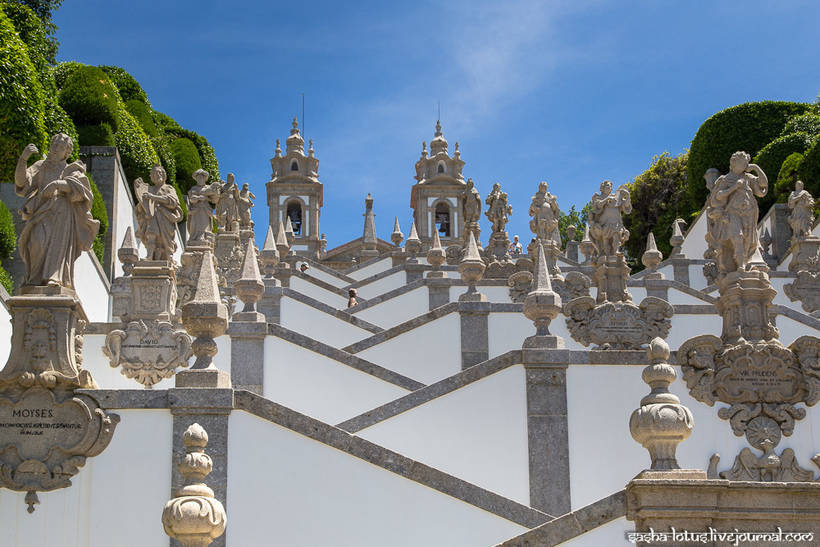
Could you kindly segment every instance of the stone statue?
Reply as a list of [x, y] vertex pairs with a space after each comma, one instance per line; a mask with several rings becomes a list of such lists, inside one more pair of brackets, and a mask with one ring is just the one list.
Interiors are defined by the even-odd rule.
[[507, 193], [501, 191], [500, 183], [495, 183], [491, 192], [488, 196], [485, 202], [489, 207], [485, 214], [492, 224], [492, 233], [500, 233], [505, 231], [505, 227], [508, 221], [508, 215], [512, 214], [512, 208], [507, 201]]
[[618, 188], [617, 193], [612, 193], [612, 181], [606, 180], [600, 184], [600, 194], [594, 194], [591, 201], [592, 210], [589, 215], [589, 221], [590, 235], [601, 256], [613, 256], [619, 253], [620, 248], [629, 239], [629, 232], [623, 224], [621, 215], [630, 213], [632, 209], [631, 201], [629, 192], [625, 185]]
[[[757, 229], [758, 207], [755, 196], [762, 197], [766, 195], [768, 188], [768, 179], [759, 166], [749, 163], [750, 157], [746, 152], [735, 152], [730, 159], [730, 173], [721, 176], [715, 181], [707, 202], [706, 214], [711, 222], [707, 223], [707, 240], [714, 250], [719, 273], [724, 273], [743, 270], [752, 262], [764, 262], [760, 255]], [[756, 171], [757, 175], [750, 174], [750, 170]]]
[[788, 204], [791, 212], [788, 221], [793, 233], [793, 241], [802, 239], [809, 235], [813, 226], [814, 220], [813, 210], [815, 203], [814, 199], [808, 191], [804, 190], [804, 185], [802, 181], [798, 180], [795, 184], [795, 190], [789, 195]]
[[78, 161], [70, 164], [65, 163], [73, 148], [73, 141], [67, 134], [59, 133], [51, 138], [48, 156], [27, 168], [27, 160], [39, 151], [34, 144], [27, 145], [18, 160], [15, 172], [15, 193], [27, 199], [20, 212], [25, 224], [19, 238], [18, 250], [27, 272], [23, 285], [40, 286], [51, 285], [74, 289], [73, 264], [83, 251], [90, 250], [99, 228], [99, 221], [93, 219], [90, 213], [93, 197], [83, 163]]
[[204, 169], [199, 169], [192, 174], [197, 183], [188, 192], [189, 211], [187, 223], [188, 229], [188, 242], [207, 242], [209, 237], [213, 230], [213, 203], [219, 200], [219, 193], [220, 189], [218, 183], [206, 185], [209, 174]]
[[238, 205], [239, 191], [234, 179], [233, 173], [229, 173], [227, 177], [227, 182], [221, 185], [220, 193], [216, 205], [216, 215], [217, 225], [220, 232], [231, 231], [235, 231], [235, 224], [239, 222], [239, 210]]
[[254, 205], [253, 200], [255, 199], [255, 195], [249, 191], [249, 183], [244, 183], [242, 189], [238, 195], [237, 202], [239, 217], [240, 229], [253, 229], [253, 223], [251, 219], [251, 209]]
[[561, 240], [558, 227], [559, 209], [556, 196], [548, 192], [548, 186], [546, 182], [542, 181], [537, 192], [533, 197], [529, 210], [529, 215], [533, 218], [530, 222], [530, 230], [543, 242], [551, 240], [560, 246]]
[[472, 179], [468, 179], [466, 185], [467, 185], [463, 196], [464, 214], [464, 219], [465, 225], [472, 223], [478, 223], [480, 219], [482, 206], [480, 194], [474, 186], [474, 183]]
[[182, 210], [175, 189], [171, 186], [166, 184], [166, 173], [162, 165], [154, 165], [150, 175], [153, 186], [145, 183], [140, 177], [134, 181], [134, 188], [138, 203], [135, 209], [138, 225], [136, 236], [147, 248], [147, 260], [170, 260], [176, 250], [175, 231], [176, 223], [182, 219]]

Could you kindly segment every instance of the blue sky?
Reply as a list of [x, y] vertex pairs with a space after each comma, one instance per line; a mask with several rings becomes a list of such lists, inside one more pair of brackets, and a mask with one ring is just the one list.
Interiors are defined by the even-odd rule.
[[387, 241], [397, 214], [407, 235], [411, 214], [408, 201], [422, 141], [432, 138], [439, 102], [444, 133], [452, 145], [460, 141], [465, 177], [472, 177], [483, 197], [497, 180], [508, 193], [514, 210], [507, 230], [529, 240], [527, 208], [540, 180], [547, 180], [562, 209], [585, 204], [606, 177], [622, 185], [647, 168], [653, 156], [666, 151], [676, 154], [687, 148], [699, 125], [710, 115], [733, 104], [763, 99], [813, 101], [820, 90], [817, 23], [820, 19], [820, 3], [815, 1], [667, 2], [506, 1], [502, 2], [260, 2], [170, 1], [161, 3], [114, 0], [66, 0], [53, 17], [59, 28], [59, 59], [122, 66], [141, 82], [154, 107], [208, 138], [216, 150], [222, 175], [235, 172], [238, 182], [249, 182], [258, 202], [253, 215], [258, 227], [266, 225], [265, 188], [276, 139], [287, 137], [291, 118], [301, 112], [301, 92], [306, 96], [306, 136], [314, 141], [325, 198], [320, 225], [331, 247], [361, 236], [365, 194], [374, 194], [378, 235]]

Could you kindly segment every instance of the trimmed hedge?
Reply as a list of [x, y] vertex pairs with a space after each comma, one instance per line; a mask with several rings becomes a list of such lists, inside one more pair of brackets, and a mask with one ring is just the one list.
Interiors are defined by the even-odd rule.
[[153, 166], [160, 162], [159, 158], [148, 137], [135, 119], [125, 108], [120, 108], [118, 119], [119, 123], [115, 135], [115, 143], [119, 150], [126, 176], [130, 186], [136, 178], [140, 177], [147, 181], [150, 177], [150, 171]]
[[104, 202], [100, 192], [90, 173], [86, 173], [88, 178], [93, 197], [91, 209], [92, 217], [100, 222], [98, 234], [92, 245], [93, 251], [102, 265], [104, 254], [104, 237], [107, 232], [109, 225], [109, 220]]
[[[806, 133], [801, 132], [791, 134], [777, 138], [762, 148], [754, 157], [753, 162], [759, 165], [770, 180], [770, 183], [775, 182], [775, 177], [780, 171], [782, 165], [786, 158], [794, 153], [804, 153], [811, 145], [813, 140], [812, 136]], [[776, 193], [770, 191], [767, 195], [759, 200], [761, 211], [767, 211], [776, 200]]]
[[135, 99], [125, 100], [125, 108], [132, 114], [146, 134], [150, 137], [155, 137], [159, 136], [159, 131], [154, 123], [150, 107], [143, 102]]
[[58, 89], [62, 89], [70, 76], [77, 70], [84, 67], [82, 63], [72, 61], [60, 63], [51, 69]]
[[789, 193], [794, 189], [794, 185], [798, 178], [798, 171], [804, 159], [803, 153], [792, 153], [783, 162], [777, 177], [775, 184], [776, 201], [781, 203], [787, 201]]
[[183, 193], [187, 193], [188, 191], [195, 183], [192, 176], [195, 171], [203, 167], [195, 144], [190, 140], [186, 138], [178, 138], [171, 142], [170, 147], [173, 153], [176, 163], [176, 181], [178, 186]]
[[802, 115], [791, 118], [784, 127], [782, 135], [786, 135], [791, 133], [804, 132], [814, 136], [820, 136], [820, 115], [812, 113], [807, 113]]
[[96, 125], [107, 122], [115, 131], [118, 129], [120, 105], [121, 101], [116, 87], [101, 69], [91, 66], [84, 66], [77, 69], [66, 79], [65, 84], [59, 92], [59, 103], [71, 117], [76, 125]]
[[700, 126], [691, 144], [688, 165], [688, 185], [687, 192], [689, 207], [692, 211], [700, 211], [708, 193], [703, 178], [704, 173], [713, 166], [723, 173], [728, 172], [730, 155], [739, 150], [746, 151], [753, 157], [764, 147], [780, 135], [788, 121], [795, 116], [801, 115], [809, 111], [811, 105], [804, 103], [766, 101], [760, 102], [746, 103], [728, 108], [713, 115]]
[[798, 176], [804, 183], [805, 189], [815, 196], [820, 196], [820, 139], [817, 139], [811, 147], [805, 152], [803, 160], [798, 169]]
[[100, 65], [99, 68], [105, 72], [117, 87], [123, 100], [127, 102], [133, 100], [139, 101], [150, 108], [150, 103], [145, 92], [136, 79], [121, 67], [114, 66]]
[[0, 8], [0, 91], [0, 159], [0, 181], [9, 182], [13, 180], [14, 171], [19, 155], [29, 142], [37, 145], [41, 153], [46, 151], [48, 140], [45, 129], [43, 92], [36, 70], [28, 56], [27, 47], [18, 36], [12, 23]]
[[79, 140], [83, 146], [115, 146], [115, 140], [114, 133], [110, 125], [106, 123], [97, 125], [83, 126], [78, 127]]
[[0, 285], [2, 285], [9, 295], [13, 295], [13, 280], [9, 273], [0, 265]]
[[17, 245], [17, 236], [13, 220], [12, 213], [4, 203], [0, 201], [0, 261], [8, 259], [12, 257]]
[[[200, 157], [201, 167], [207, 171], [210, 176], [209, 180], [220, 180], [218, 162], [214, 150], [206, 139], [193, 131], [182, 128], [178, 129], [170, 129], [165, 132], [181, 138], [186, 138], [194, 144]], [[187, 192], [187, 188], [188, 181], [181, 181], [181, 187]], [[193, 184], [192, 180], [189, 184]]]
[[163, 113], [153, 110], [154, 123], [163, 133], [172, 133], [176, 131], [183, 131], [183, 129], [175, 120]]

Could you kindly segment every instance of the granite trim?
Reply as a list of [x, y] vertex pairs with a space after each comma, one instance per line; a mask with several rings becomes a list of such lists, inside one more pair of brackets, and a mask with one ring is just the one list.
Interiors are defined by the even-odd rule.
[[355, 283], [356, 280], [348, 276], [343, 274], [336, 270], [328, 267], [310, 257], [300, 257], [303, 262], [307, 262], [311, 268], [315, 268], [344, 282], [348, 285]]
[[314, 308], [319, 311], [326, 313], [346, 322], [375, 334], [382, 332], [384, 329], [352, 315], [345, 310], [340, 310], [326, 304], [288, 287], [282, 287], [282, 295]]
[[309, 274], [310, 269], [306, 272], [302, 272], [297, 269], [291, 273], [291, 277], [297, 277], [303, 280], [327, 291], [335, 294], [346, 299], [348, 298], [348, 291], [346, 287], [338, 287]]
[[450, 303], [404, 322], [389, 329], [380, 331], [374, 335], [342, 348], [343, 351], [353, 354], [360, 352], [430, 322], [449, 314], [458, 311], [458, 302], [450, 302]]
[[410, 283], [408, 283], [365, 301], [360, 302], [355, 306], [345, 309], [345, 313], [353, 314], [409, 292], [418, 288], [424, 286], [424, 280], [420, 279]]
[[551, 547], [562, 543], [626, 515], [626, 490], [622, 490], [574, 511], [563, 515], [538, 527], [500, 544], [495, 547]]
[[337, 427], [350, 433], [356, 433], [364, 429], [429, 402], [521, 362], [521, 350], [513, 350], [462, 371], [439, 381], [421, 388], [409, 394], [389, 402], [336, 425]]
[[342, 271], [342, 274], [347, 275], [367, 266], [374, 264], [381, 260], [386, 258], [390, 258], [389, 252], [383, 252], [377, 256], [370, 259], [366, 261], [358, 263]]
[[236, 409], [242, 410], [358, 458], [398, 475], [528, 528], [534, 528], [555, 517], [541, 512], [455, 477], [337, 428], [246, 391], [235, 391]]
[[412, 391], [425, 387], [425, 384], [419, 382], [356, 356], [345, 350], [341, 350], [318, 341], [305, 335], [276, 324], [268, 324], [268, 333], [279, 338], [324, 356], [355, 369], [407, 390]]

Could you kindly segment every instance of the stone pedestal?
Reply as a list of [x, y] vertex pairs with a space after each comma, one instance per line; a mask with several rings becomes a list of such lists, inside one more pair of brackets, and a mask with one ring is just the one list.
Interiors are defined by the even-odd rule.
[[280, 320], [280, 305], [282, 294], [282, 288], [278, 279], [272, 278], [265, 278], [263, 281], [265, 285], [265, 290], [261, 299], [257, 306], [259, 311], [265, 316], [267, 323], [279, 324]]
[[818, 263], [820, 256], [820, 237], [811, 235], [793, 243], [791, 247], [792, 258], [789, 264], [789, 271], [795, 272], [804, 271], [816, 271], [820, 270], [820, 263]]
[[229, 373], [211, 366], [210, 368], [194, 369], [181, 371], [176, 374], [175, 385], [178, 388], [231, 388], [231, 377]]
[[391, 252], [391, 258], [392, 264], [391, 262], [392, 267], [395, 267], [406, 262], [407, 256], [404, 250], [400, 248]]
[[411, 283], [423, 278], [424, 273], [427, 269], [427, 265], [416, 263], [410, 263], [408, 262], [405, 266], [406, 280], [407, 284]]
[[429, 300], [429, 309], [432, 310], [449, 303], [449, 295], [451, 280], [447, 278], [435, 277], [428, 276], [424, 281], [428, 288]]
[[267, 321], [258, 322], [238, 321], [234, 320], [229, 325], [227, 333], [231, 338], [231, 380], [235, 389], [245, 389], [261, 395], [263, 394], [264, 375], [264, 342], [267, 331]]
[[579, 241], [571, 240], [566, 243], [565, 253], [565, 257], [569, 260], [576, 262], [578, 262], [579, 256]]
[[486, 301], [486, 297], [480, 293], [472, 293], [480, 297], [484, 300], [461, 300], [466, 294], [460, 297], [458, 306], [461, 324], [461, 338], [462, 370], [489, 359], [488, 338], [488, 318], [490, 310], [490, 303]]
[[603, 256], [599, 257], [595, 271], [595, 281], [597, 288], [597, 303], [610, 302], [631, 302], [632, 298], [627, 291], [626, 286], [626, 282], [629, 276], [630, 270], [622, 253], [612, 256]]
[[491, 235], [485, 252], [488, 257], [503, 262], [509, 261], [511, 258], [509, 252], [510, 241], [507, 232], [493, 232]]
[[715, 305], [719, 313], [723, 318], [722, 340], [727, 343], [737, 342], [741, 338], [752, 341], [777, 339], [779, 334], [773, 320], [772, 301], [777, 292], [770, 284], [768, 274], [760, 271], [737, 272], [729, 273], [718, 279], [719, 298]]
[[689, 268], [689, 260], [681, 254], [676, 256], [671, 256], [669, 260], [672, 264], [673, 268], [673, 279], [688, 286], [690, 285]]

